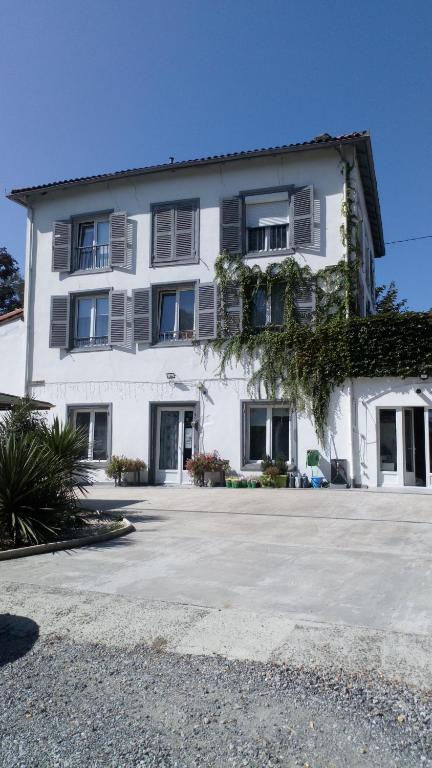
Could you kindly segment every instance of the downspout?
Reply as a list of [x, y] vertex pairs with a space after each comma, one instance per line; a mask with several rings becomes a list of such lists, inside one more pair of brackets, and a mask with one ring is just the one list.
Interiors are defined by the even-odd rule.
[[32, 320], [33, 315], [31, 298], [32, 292], [33, 264], [34, 216], [33, 206], [27, 205], [27, 232], [26, 255], [25, 284], [24, 310], [25, 328], [25, 367], [24, 392], [26, 396], [31, 396], [31, 386], [30, 388], [31, 374], [30, 349], [31, 349], [30, 336], [30, 332], [33, 325]]
[[[355, 461], [354, 452], [353, 412], [354, 396], [353, 398], [354, 383], [351, 377], [348, 382], [349, 386], [348, 390], [349, 408], [348, 420], [350, 440], [349, 450], [350, 452], [350, 483], [351, 487], [354, 487], [355, 480], [354, 471], [354, 465]], [[343, 158], [341, 146], [340, 155], [344, 165], [343, 199], [345, 212], [345, 229], [347, 246], [346, 259], [348, 265], [349, 263], [349, 257], [350, 257], [348, 245], [350, 241], [350, 233], [348, 231], [349, 224], [348, 217], [348, 194], [347, 171], [347, 161]], [[347, 297], [346, 316], [349, 320], [350, 307], [349, 306], [349, 296]]]

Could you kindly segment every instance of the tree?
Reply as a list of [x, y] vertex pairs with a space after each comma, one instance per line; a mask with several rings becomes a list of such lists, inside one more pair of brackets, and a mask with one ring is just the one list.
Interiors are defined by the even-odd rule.
[[23, 294], [24, 282], [20, 272], [18, 263], [9, 253], [5, 247], [0, 247], [0, 314], [7, 313], [23, 306]]
[[407, 299], [399, 299], [398, 290], [394, 281], [391, 281], [389, 285], [383, 285], [377, 286], [375, 290], [376, 306], [376, 311], [381, 314], [386, 313], [399, 313], [407, 311]]

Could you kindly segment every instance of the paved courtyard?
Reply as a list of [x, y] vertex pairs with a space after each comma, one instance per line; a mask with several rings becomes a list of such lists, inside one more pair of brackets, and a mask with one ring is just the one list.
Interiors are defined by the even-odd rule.
[[[432, 686], [432, 495], [322, 490], [116, 488], [100, 485], [92, 489], [85, 503], [92, 508], [121, 510], [136, 527], [136, 532], [123, 538], [90, 547], [0, 563], [1, 609], [10, 610], [21, 603], [22, 613], [35, 619], [47, 633], [54, 614], [57, 628], [63, 620], [64, 630], [87, 640], [103, 636], [106, 643], [160, 642], [170, 650], [192, 653], [217, 653], [233, 658], [284, 661], [297, 665], [340, 665], [351, 671], [366, 669], [382, 672], [384, 676]], [[79, 601], [82, 615], [75, 627], [68, 626], [68, 611]], [[122, 622], [129, 628], [121, 632]]]

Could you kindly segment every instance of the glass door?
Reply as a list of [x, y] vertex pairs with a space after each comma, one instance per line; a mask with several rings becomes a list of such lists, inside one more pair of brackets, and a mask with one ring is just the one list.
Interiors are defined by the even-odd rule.
[[416, 485], [415, 458], [415, 441], [414, 418], [414, 410], [411, 408], [405, 408], [403, 412], [404, 426], [404, 485]]
[[187, 484], [192, 481], [186, 469], [186, 461], [193, 455], [195, 448], [195, 431], [193, 423], [194, 413], [193, 409], [170, 407], [160, 407], [157, 414], [156, 451], [156, 475], [155, 479], [157, 484]]

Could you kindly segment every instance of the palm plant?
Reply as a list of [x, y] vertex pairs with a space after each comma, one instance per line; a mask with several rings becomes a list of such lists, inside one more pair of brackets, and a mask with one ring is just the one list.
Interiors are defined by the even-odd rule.
[[91, 483], [89, 465], [81, 460], [86, 444], [86, 436], [68, 424], [63, 425], [57, 418], [48, 426], [45, 420], [31, 413], [28, 403], [22, 403], [8, 414], [0, 426], [0, 537], [11, 539], [14, 545], [42, 542], [55, 537], [64, 525], [76, 524], [80, 521], [77, 491], [86, 492], [85, 486]]

